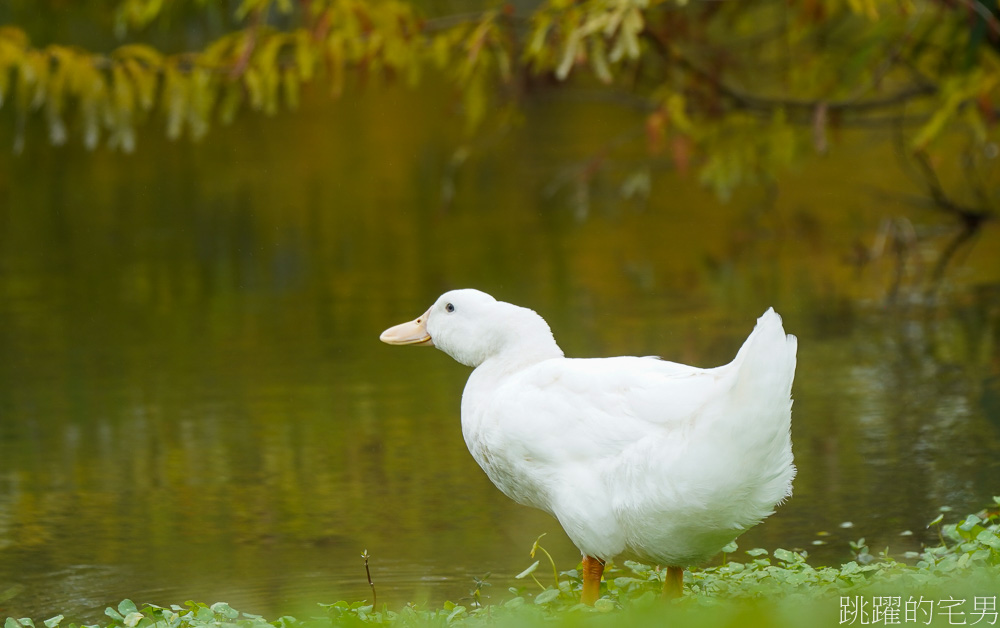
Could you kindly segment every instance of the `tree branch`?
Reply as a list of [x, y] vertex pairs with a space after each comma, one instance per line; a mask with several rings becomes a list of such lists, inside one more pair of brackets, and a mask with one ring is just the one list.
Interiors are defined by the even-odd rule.
[[865, 100], [852, 99], [836, 100], [780, 98], [767, 97], [744, 92], [727, 84], [700, 67], [677, 50], [671, 50], [671, 55], [685, 68], [714, 87], [723, 95], [729, 98], [745, 109], [772, 111], [776, 109], [795, 109], [811, 117], [814, 110], [821, 105], [831, 112], [865, 112], [897, 107], [919, 97], [930, 96], [938, 92], [936, 86], [928, 84], [916, 84], [884, 97]]

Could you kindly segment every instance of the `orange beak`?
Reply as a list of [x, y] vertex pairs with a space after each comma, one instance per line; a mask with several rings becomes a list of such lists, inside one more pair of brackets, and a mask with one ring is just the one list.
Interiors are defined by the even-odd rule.
[[380, 340], [388, 344], [397, 345], [407, 345], [434, 346], [433, 340], [427, 331], [426, 326], [429, 310], [413, 321], [400, 324], [392, 327], [384, 331], [380, 336]]

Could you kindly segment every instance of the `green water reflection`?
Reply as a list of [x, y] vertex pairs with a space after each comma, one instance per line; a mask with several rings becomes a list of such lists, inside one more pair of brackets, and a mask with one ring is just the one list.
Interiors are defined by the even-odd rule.
[[[619, 201], [611, 174], [593, 181], [583, 216], [578, 189], [541, 193], [567, 163], [636, 121], [607, 105], [531, 104], [525, 127], [500, 138], [446, 181], [449, 157], [458, 140], [438, 100], [392, 90], [332, 106], [315, 97], [300, 114], [267, 121], [253, 118], [214, 133], [205, 145], [169, 144], [151, 128], [134, 157], [31, 145], [23, 157], [0, 156], [0, 509], [0, 600], [5, 615], [93, 617], [123, 597], [159, 603], [225, 600], [242, 610], [273, 615], [368, 592], [360, 554], [369, 550], [381, 602], [462, 597], [474, 576], [492, 570], [497, 587], [528, 564], [529, 545], [542, 531], [563, 568], [576, 561], [575, 551], [550, 517], [515, 505], [493, 488], [466, 452], [457, 421], [466, 369], [434, 350], [389, 348], [376, 340], [381, 329], [419, 314], [446, 288], [473, 286], [541, 312], [570, 356], [655, 354], [708, 367], [730, 359], [762, 310], [773, 304], [801, 341], [792, 434], [799, 472], [792, 500], [742, 540], [743, 546], [802, 547], [827, 560], [845, 559], [848, 539], [866, 536], [875, 548], [912, 549], [941, 505], [974, 510], [996, 493], [1000, 467], [1000, 243], [995, 228], [984, 233], [932, 305], [883, 305], [891, 266], [849, 264], [852, 248], [875, 238], [882, 219], [902, 215], [932, 227], [938, 219], [872, 196], [869, 186], [906, 189], [883, 144], [866, 137], [844, 146], [836, 157], [787, 176], [777, 196], [755, 189], [723, 206], [682, 176], [654, 170], [649, 202]], [[455, 188], [453, 203], [440, 203], [444, 186]]]

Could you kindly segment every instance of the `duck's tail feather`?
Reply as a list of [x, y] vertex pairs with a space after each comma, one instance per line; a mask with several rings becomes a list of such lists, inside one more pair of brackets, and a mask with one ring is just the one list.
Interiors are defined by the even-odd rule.
[[782, 318], [770, 307], [757, 321], [756, 326], [739, 351], [732, 364], [738, 368], [736, 387], [764, 391], [790, 401], [790, 395], [796, 363], [797, 339], [794, 335], [786, 334], [782, 325]]
[[797, 338], [784, 332], [781, 317], [770, 307], [758, 320], [753, 331], [738, 353], [732, 365], [736, 369], [728, 420], [732, 445], [738, 453], [734, 458], [740, 468], [731, 470], [745, 479], [745, 490], [753, 495], [748, 501], [765, 507], [758, 515], [747, 513], [749, 517], [764, 516], [770, 513], [769, 504], [776, 504], [791, 494], [791, 483], [795, 473], [791, 448], [790, 429], [792, 400], [791, 391], [796, 363]]

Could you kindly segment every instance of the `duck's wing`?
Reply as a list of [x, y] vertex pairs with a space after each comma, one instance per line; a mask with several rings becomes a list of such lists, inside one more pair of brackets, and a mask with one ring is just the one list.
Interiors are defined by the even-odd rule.
[[517, 453], [526, 460], [562, 464], [617, 457], [643, 441], [656, 440], [661, 454], [693, 456], [705, 446], [718, 454], [751, 446], [745, 427], [751, 424], [765, 445], [787, 439], [790, 410], [790, 392], [795, 360], [795, 338], [784, 334], [779, 317], [769, 309], [732, 362], [716, 368], [703, 369], [649, 357], [625, 357], [590, 359], [548, 359], [503, 378], [503, 382], [481, 402], [487, 422], [497, 426], [504, 442], [490, 443]]
[[740, 422], [745, 416], [761, 414], [782, 418], [777, 423], [787, 424], [790, 405], [790, 392], [795, 369], [796, 339], [784, 332], [779, 316], [770, 308], [761, 317], [732, 362], [716, 368], [704, 369], [650, 357], [624, 357], [593, 359], [556, 359], [544, 361], [524, 371], [516, 380], [517, 387], [531, 402], [568, 416], [578, 416], [580, 422], [593, 422], [597, 429], [630, 421], [646, 429], [690, 431], [714, 420]]
[[594, 420], [612, 420], [626, 418], [667, 429], [683, 428], [699, 420], [703, 411], [732, 385], [731, 368], [703, 369], [650, 357], [618, 357], [599, 359], [573, 359], [553, 360], [537, 365], [536, 371], [523, 386], [533, 396], [561, 399], [563, 404], [589, 407], [592, 412], [580, 411]]
[[728, 379], [723, 369], [700, 369], [653, 358], [621, 357], [601, 359], [554, 359], [537, 364], [509, 378], [489, 396], [486, 423], [499, 427], [495, 433], [504, 441], [487, 444], [539, 465], [569, 465], [616, 457], [642, 440], [672, 441], [680, 448], [699, 423], [713, 420], [712, 413]]

